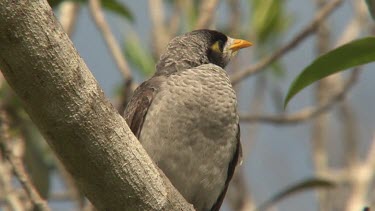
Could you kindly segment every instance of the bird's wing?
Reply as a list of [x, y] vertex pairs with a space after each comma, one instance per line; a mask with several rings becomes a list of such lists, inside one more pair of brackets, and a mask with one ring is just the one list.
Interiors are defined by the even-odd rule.
[[211, 209], [211, 211], [219, 211], [220, 208], [222, 204], [229, 185], [229, 183], [233, 176], [236, 166], [242, 162], [242, 148], [240, 140], [240, 127], [238, 123], [238, 131], [236, 136], [237, 142], [236, 150], [230, 163], [229, 163], [227, 175], [227, 179], [226, 179], [224, 188], [222, 192], [218, 198], [216, 202]]
[[161, 84], [165, 78], [164, 76], [159, 76], [157, 77], [153, 77], [140, 85], [135, 91], [131, 99], [124, 112], [124, 117], [127, 123], [131, 130], [138, 139], [148, 110], [155, 96], [158, 92], [159, 88]]

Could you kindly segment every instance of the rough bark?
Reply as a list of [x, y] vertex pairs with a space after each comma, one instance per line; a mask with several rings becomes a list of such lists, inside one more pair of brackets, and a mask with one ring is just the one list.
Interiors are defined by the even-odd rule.
[[80, 188], [99, 210], [192, 210], [192, 206], [188, 204], [163, 175], [155, 166], [117, 111], [106, 99], [101, 89], [54, 16], [51, 9], [45, 0], [1, 0], [0, 5], [0, 67], [7, 81], [21, 99], [28, 113], [65, 166], [78, 183]]

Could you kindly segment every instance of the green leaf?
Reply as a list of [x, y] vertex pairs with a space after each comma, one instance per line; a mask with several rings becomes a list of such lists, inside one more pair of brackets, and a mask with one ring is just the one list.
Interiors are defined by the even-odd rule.
[[134, 21], [134, 17], [132, 13], [128, 7], [116, 0], [101, 0], [103, 8], [107, 9], [108, 10], [124, 17], [130, 21]]
[[375, 0], [366, 0], [367, 6], [372, 18], [375, 20]]
[[288, 103], [291, 99], [294, 96], [303, 89], [309, 85], [321, 79], [330, 75], [344, 70], [350, 68], [368, 63], [375, 61], [375, 37], [366, 37], [368, 38], [359, 39], [351, 42], [335, 49], [319, 57], [303, 70], [300, 74], [294, 81], [290, 87], [287, 95], [284, 101], [284, 109]]
[[144, 76], [148, 76], [155, 72], [155, 62], [150, 52], [146, 51], [145, 50], [141, 44], [137, 36], [133, 35], [130, 36], [125, 39], [124, 50], [125, 55], [130, 63], [136, 67]]
[[288, 21], [287, 17], [285, 13], [285, 1], [281, 0], [277, 1], [269, 0], [249, 0], [251, 12], [250, 21], [251, 19], [251, 31], [256, 35], [258, 43], [262, 43], [266, 44], [275, 39], [279, 38], [288, 25]]
[[331, 188], [335, 186], [335, 183], [329, 180], [321, 178], [311, 178], [304, 180], [288, 187], [286, 189], [275, 195], [268, 200], [262, 204], [255, 210], [260, 211], [266, 210], [272, 206], [273, 206], [278, 202], [290, 196], [299, 192], [308, 190], [314, 188]]

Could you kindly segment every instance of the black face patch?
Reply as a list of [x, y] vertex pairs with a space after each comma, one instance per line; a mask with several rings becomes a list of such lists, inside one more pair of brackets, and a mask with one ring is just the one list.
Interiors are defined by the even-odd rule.
[[[212, 30], [206, 29], [199, 29], [201, 30], [196, 30], [190, 33], [198, 35], [202, 37], [201, 39], [205, 39], [207, 44], [206, 49], [206, 53], [208, 60], [212, 63], [224, 68], [225, 67], [227, 62], [224, 58], [223, 52], [224, 48], [225, 45], [228, 40], [228, 37], [224, 34], [220, 32]], [[211, 46], [215, 44], [217, 42], [220, 52], [212, 49]]]
[[191, 32], [191, 34], [199, 34], [204, 37], [201, 38], [204, 39], [208, 41], [208, 46], [210, 46], [217, 42], [219, 43], [219, 46], [221, 50], [223, 49], [228, 39], [228, 37], [224, 34], [220, 32], [214, 30], [204, 29], [199, 29], [201, 30], [196, 30]]
[[[197, 33], [201, 33], [205, 38], [208, 42], [208, 44], [206, 53], [208, 58], [210, 62], [224, 68], [226, 65], [226, 60], [224, 59], [223, 50], [225, 45], [228, 40], [228, 37], [224, 34], [220, 32], [212, 30], [204, 29], [202, 30], [196, 30]], [[216, 43], [217, 42], [218, 43], [220, 52], [216, 51], [210, 48], [210, 47]]]

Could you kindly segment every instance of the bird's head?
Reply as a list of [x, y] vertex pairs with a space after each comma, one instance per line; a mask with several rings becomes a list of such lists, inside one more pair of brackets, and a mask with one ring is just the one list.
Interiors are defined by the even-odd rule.
[[230, 60], [240, 49], [248, 47], [252, 45], [251, 42], [244, 40], [231, 38], [220, 32], [206, 29], [200, 29], [176, 37], [170, 41], [165, 52], [162, 55], [157, 65], [157, 74], [167, 74], [178, 71], [199, 66], [205, 64], [211, 63], [219, 66], [223, 68], [228, 64]]

